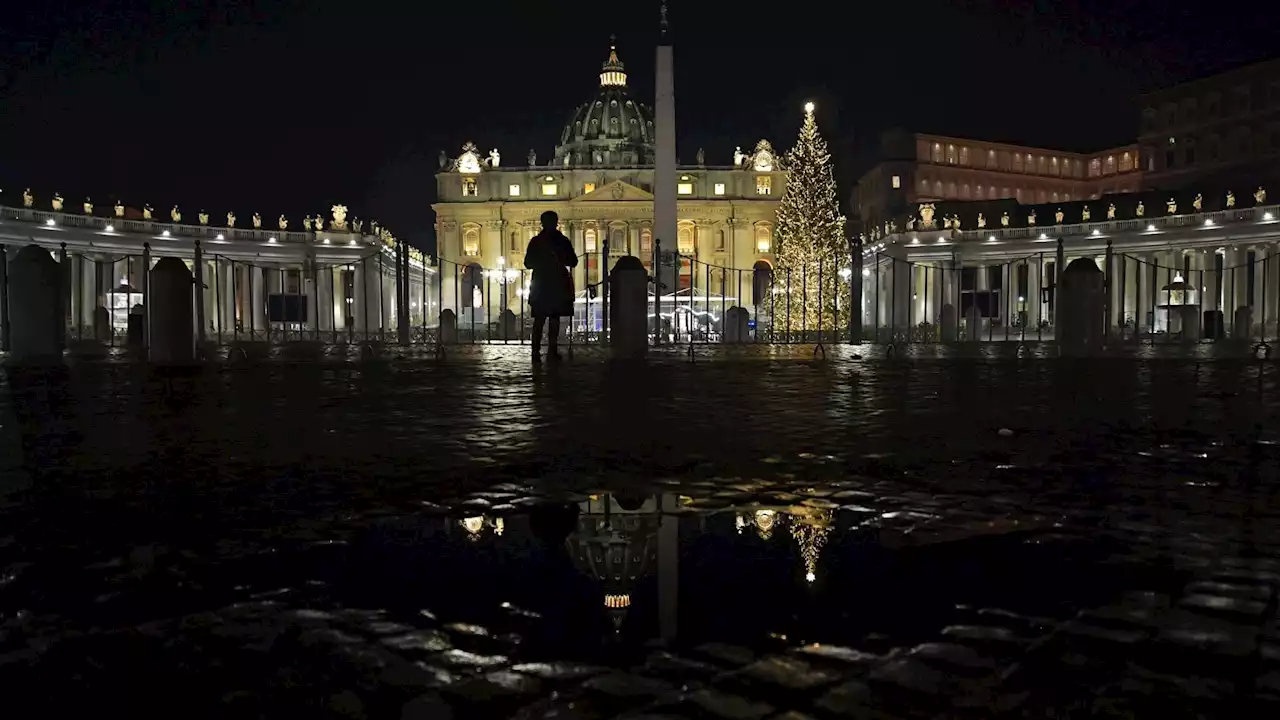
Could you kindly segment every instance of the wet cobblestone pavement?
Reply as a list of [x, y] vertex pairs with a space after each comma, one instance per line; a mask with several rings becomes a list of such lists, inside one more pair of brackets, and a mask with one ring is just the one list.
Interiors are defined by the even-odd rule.
[[[1277, 529], [1276, 367], [1232, 359], [1135, 357], [1079, 362], [1008, 358], [854, 359], [835, 348], [826, 363], [794, 350], [686, 357], [675, 351], [641, 367], [612, 365], [587, 351], [560, 365], [531, 371], [521, 352], [483, 348], [432, 358], [228, 365], [165, 384], [130, 363], [76, 362], [66, 383], [6, 379], [3, 439], [10, 458], [0, 512], [0, 666], [15, 707], [53, 712], [105, 707], [200, 717], [836, 718], [841, 717], [1280, 717], [1280, 534]], [[578, 508], [567, 542], [547, 541], [545, 513], [566, 503]], [[656, 640], [673, 617], [680, 632], [668, 643]]]

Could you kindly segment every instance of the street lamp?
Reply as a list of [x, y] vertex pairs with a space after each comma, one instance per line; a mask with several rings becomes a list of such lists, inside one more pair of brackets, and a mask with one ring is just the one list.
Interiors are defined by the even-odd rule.
[[[502, 310], [507, 309], [507, 285], [514, 283], [519, 279], [521, 274], [518, 270], [506, 267], [505, 256], [499, 256], [497, 270], [484, 270], [484, 276], [493, 279], [498, 283], [502, 289], [501, 302]], [[519, 296], [520, 291], [516, 290]]]

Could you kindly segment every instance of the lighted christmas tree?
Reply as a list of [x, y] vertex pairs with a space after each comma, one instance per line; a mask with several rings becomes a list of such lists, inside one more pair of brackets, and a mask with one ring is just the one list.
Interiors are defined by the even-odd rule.
[[796, 144], [785, 156], [784, 169], [788, 171], [786, 188], [779, 205], [775, 233], [775, 276], [774, 325], [777, 330], [792, 333], [807, 332], [813, 338], [820, 329], [826, 338], [835, 338], [849, 323], [850, 293], [847, 273], [851, 263], [849, 246], [845, 236], [845, 218], [840, 214], [830, 156], [816, 123], [813, 103], [806, 103], [804, 121]]

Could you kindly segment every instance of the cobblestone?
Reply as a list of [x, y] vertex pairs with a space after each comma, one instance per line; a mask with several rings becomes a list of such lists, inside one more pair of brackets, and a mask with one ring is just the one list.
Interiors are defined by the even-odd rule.
[[[67, 385], [9, 387], [29, 428], [25, 438], [6, 420], [3, 437], [37, 474], [34, 487], [0, 510], [0, 668], [16, 695], [71, 710], [82, 699], [181, 713], [201, 703], [229, 716], [613, 718], [618, 717], [1014, 717], [1219, 714], [1227, 706], [1263, 717], [1280, 710], [1279, 533], [1273, 489], [1280, 452], [1268, 423], [1278, 405], [1274, 368], [1230, 361], [1111, 359], [1099, 365], [981, 360], [890, 362], [834, 356], [825, 363], [779, 355], [743, 360], [660, 358], [646, 367], [613, 366], [589, 355], [536, 373], [513, 357], [474, 358], [461, 351], [440, 362], [407, 359], [365, 364], [266, 365], [206, 373], [165, 401], [137, 367], [104, 363], [77, 366]], [[627, 623], [602, 647], [572, 647], [564, 632], [583, 618], [534, 591], [567, 578], [521, 570], [533, 541], [527, 511], [550, 502], [582, 502], [603, 492], [641, 498], [660, 491], [680, 497], [683, 614], [699, 618], [681, 641], [657, 648], [625, 642]], [[732, 521], [762, 510], [797, 518], [829, 512], [833, 529], [810, 586], [796, 575], [795, 525], [778, 524], [767, 540], [737, 534]], [[474, 540], [458, 529], [460, 517], [489, 521]], [[627, 622], [641, 624], [643, 594], [638, 585]]]

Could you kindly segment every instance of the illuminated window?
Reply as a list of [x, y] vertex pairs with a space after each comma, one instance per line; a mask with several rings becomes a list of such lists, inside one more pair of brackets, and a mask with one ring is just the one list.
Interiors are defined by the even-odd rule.
[[897, 189], [901, 188], [901, 179], [899, 175], [893, 175], [891, 178], [891, 182], [892, 188]]
[[519, 184], [510, 184], [508, 191], [510, 197], [516, 197], [520, 195], [521, 188]]
[[980, 200], [984, 199], [984, 186], [980, 185], [975, 186], [976, 199]]
[[462, 249], [462, 255], [472, 257], [480, 255], [480, 230], [478, 226], [466, 226], [463, 228]]
[[543, 183], [541, 186], [541, 194], [544, 196], [555, 196], [558, 192], [558, 185], [555, 183]]
[[987, 168], [996, 168], [997, 162], [996, 158], [996, 154], [994, 150], [989, 150], [987, 156]]
[[584, 248], [585, 252], [591, 253], [597, 251], [597, 234], [595, 228], [587, 228], [584, 232]]
[[957, 162], [957, 158], [956, 149], [954, 145], [947, 145], [947, 162], [950, 164], [954, 164]]
[[1098, 177], [1101, 173], [1101, 160], [1096, 158], [1091, 160], [1090, 159], [1088, 174], [1091, 177]]
[[1022, 172], [1023, 168], [1022, 155], [1019, 153], [1014, 153], [1013, 158], [1013, 170], [1016, 172]]
[[595, 191], [596, 187], [596, 183], [585, 183], [583, 187], [583, 193], [587, 194]]
[[1123, 172], [1132, 171], [1134, 164], [1133, 157], [1130, 152], [1125, 152], [1122, 156], [1120, 162], [1120, 171]]
[[960, 165], [968, 165], [970, 161], [969, 158], [969, 148], [961, 146], [960, 151]]
[[694, 235], [694, 228], [689, 225], [681, 225], [678, 230], [678, 252], [683, 255], [691, 255], [695, 252]]
[[758, 252], [767, 253], [771, 251], [771, 231], [769, 225], [761, 223], [755, 226], [755, 237]]
[[756, 191], [757, 195], [769, 195], [771, 192], [771, 177], [767, 176], [757, 176], [756, 181]]
[[716, 183], [713, 190], [715, 195], [720, 196], [725, 195], [725, 183]]
[[932, 161], [936, 163], [942, 163], [942, 149], [940, 143], [934, 143], [932, 151]]
[[646, 228], [641, 230], [640, 237], [641, 252], [646, 258], [652, 251], [652, 235], [649, 229]]
[[964, 199], [970, 199], [970, 186], [966, 183], [961, 186], [960, 198]]
[[693, 194], [693, 183], [677, 183], [677, 193], [680, 195], [689, 195]]
[[478, 195], [478, 190], [476, 180], [475, 178], [463, 178], [462, 183], [462, 195], [465, 197], [473, 197]]

